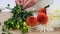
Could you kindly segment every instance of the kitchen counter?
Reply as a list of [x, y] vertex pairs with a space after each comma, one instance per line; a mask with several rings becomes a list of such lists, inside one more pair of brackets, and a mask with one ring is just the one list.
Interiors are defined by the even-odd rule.
[[[7, 12], [3, 12], [1, 13], [0, 14], [0, 23], [1, 21], [0, 30], [0, 34], [2, 33], [2, 30], [1, 29], [3, 25], [4, 21], [8, 20], [12, 15], [12, 14]], [[53, 32], [42, 32], [36, 31], [29, 33], [29, 32], [25, 34], [60, 34], [60, 28], [58, 29], [57, 29]], [[13, 30], [15, 31], [10, 31], [13, 32], [15, 34], [20, 34], [22, 33], [18, 30]]]

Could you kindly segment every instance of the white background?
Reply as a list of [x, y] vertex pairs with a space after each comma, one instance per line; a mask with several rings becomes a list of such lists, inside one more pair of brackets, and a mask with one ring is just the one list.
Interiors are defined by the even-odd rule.
[[[36, 3], [34, 7], [36, 11], [37, 10], [41, 7], [44, 7], [48, 5], [53, 3], [54, 2], [56, 3], [54, 4], [60, 5], [59, 2], [60, 4], [60, 0], [53, 0], [55, 1], [51, 0], [39, 0], [41, 1], [37, 2], [37, 5]], [[3, 8], [4, 10], [8, 3], [9, 5], [10, 3], [10, 7], [13, 8], [15, 5], [15, 0], [0, 0], [0, 9]], [[31, 10], [32, 10], [33, 7], [32, 7], [30, 8], [28, 9]]]
[[[10, 4], [12, 9], [15, 5], [15, 0], [0, 0], [0, 8], [4, 8], [8, 5], [6, 4]], [[35, 6], [35, 8], [39, 8], [39, 7], [43, 6], [43, 7], [51, 3], [51, 0], [41, 0], [38, 2], [37, 3]]]

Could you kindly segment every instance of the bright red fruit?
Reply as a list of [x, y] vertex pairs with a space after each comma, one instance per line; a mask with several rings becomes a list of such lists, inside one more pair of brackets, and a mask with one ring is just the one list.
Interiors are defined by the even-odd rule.
[[46, 14], [46, 9], [44, 8], [40, 8], [39, 11], [39, 13], [43, 13]]
[[48, 20], [48, 16], [47, 15], [43, 13], [39, 13], [37, 17], [37, 21], [41, 24], [46, 24]]
[[37, 23], [37, 18], [33, 16], [29, 16], [31, 17], [28, 17], [26, 21], [29, 26], [35, 26]]

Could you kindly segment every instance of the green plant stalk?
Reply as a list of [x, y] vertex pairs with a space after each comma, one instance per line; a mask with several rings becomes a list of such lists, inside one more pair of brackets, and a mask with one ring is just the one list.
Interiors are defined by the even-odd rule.
[[6, 25], [7, 29], [13, 28], [11, 29], [16, 29], [17, 23], [19, 22], [18, 26], [19, 25], [20, 25], [20, 29], [22, 33], [23, 34], [26, 32], [27, 32], [28, 29], [25, 29], [23, 28], [27, 26], [22, 26], [25, 24], [22, 22], [26, 22], [26, 20], [28, 16], [32, 16], [32, 12], [28, 12], [24, 10], [22, 5], [18, 6], [17, 4], [12, 10], [11, 13], [13, 14], [12, 18], [8, 19], [8, 21], [6, 21], [5, 20], [4, 25]]

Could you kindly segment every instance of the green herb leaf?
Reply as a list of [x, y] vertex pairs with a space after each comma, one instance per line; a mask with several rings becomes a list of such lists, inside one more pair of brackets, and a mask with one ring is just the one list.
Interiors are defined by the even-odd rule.
[[7, 34], [3, 32], [2, 34]]
[[8, 32], [8, 34], [13, 34], [9, 32]]

